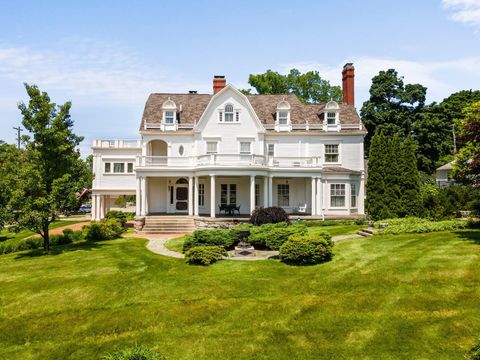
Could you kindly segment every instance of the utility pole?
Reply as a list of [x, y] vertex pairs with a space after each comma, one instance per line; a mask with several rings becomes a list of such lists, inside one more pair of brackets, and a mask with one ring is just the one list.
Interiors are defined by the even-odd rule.
[[455, 155], [457, 151], [456, 144], [455, 126], [455, 124], [452, 124], [452, 129], [453, 139], [454, 151], [454, 155]]
[[19, 150], [20, 148], [21, 137], [20, 134], [22, 130], [23, 132], [23, 130], [20, 126], [18, 127], [13, 127], [13, 129], [17, 131], [17, 146]]

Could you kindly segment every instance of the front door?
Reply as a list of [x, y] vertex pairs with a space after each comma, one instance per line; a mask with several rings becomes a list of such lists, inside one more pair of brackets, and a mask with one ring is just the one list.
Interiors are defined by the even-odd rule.
[[188, 182], [185, 178], [182, 178], [178, 179], [175, 185], [175, 211], [178, 212], [188, 212]]

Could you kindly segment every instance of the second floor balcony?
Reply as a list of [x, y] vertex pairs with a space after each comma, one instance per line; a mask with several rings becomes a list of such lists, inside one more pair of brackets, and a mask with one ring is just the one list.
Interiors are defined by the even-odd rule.
[[321, 167], [322, 163], [319, 157], [278, 157], [250, 154], [205, 154], [207, 155], [174, 157], [170, 156], [137, 156], [136, 164], [137, 168], [181, 168], [204, 167], [215, 166], [224, 167], [244, 167], [251, 166], [285, 168], [304, 168]]

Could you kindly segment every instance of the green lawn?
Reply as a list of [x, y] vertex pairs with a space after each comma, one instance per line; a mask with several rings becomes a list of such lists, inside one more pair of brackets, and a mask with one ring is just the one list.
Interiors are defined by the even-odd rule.
[[277, 261], [222, 261], [210, 267], [187, 266], [182, 260], [156, 255], [145, 249], [145, 239], [123, 239], [92, 244], [70, 245], [53, 255], [37, 256], [40, 251], [0, 256], [0, 359], [97, 359], [105, 352], [137, 344], [151, 347], [174, 359], [461, 359], [480, 332], [480, 230], [424, 234], [394, 235], [345, 240], [336, 244], [334, 261], [311, 267], [291, 267]]
[[[1, 231], [0, 232], [0, 241], [4, 241], [12, 239], [19, 240], [26, 238], [30, 236], [35, 235], [35, 233], [29, 230], [23, 230], [17, 233], [8, 231], [9, 230], [5, 229]], [[49, 229], [54, 229], [70, 225], [81, 222], [82, 221], [62, 220], [60, 221], [56, 221], [50, 224]]]

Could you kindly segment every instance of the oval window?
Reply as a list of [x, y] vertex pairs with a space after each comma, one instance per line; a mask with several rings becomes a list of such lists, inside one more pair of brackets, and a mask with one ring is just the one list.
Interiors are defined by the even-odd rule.
[[184, 149], [183, 145], [180, 145], [179, 149], [179, 153], [182, 157], [184, 153]]

